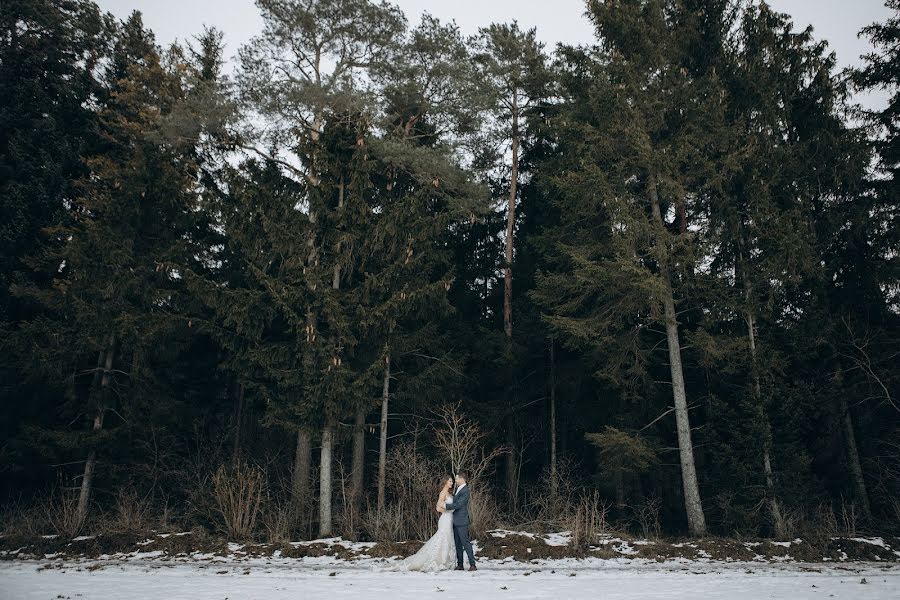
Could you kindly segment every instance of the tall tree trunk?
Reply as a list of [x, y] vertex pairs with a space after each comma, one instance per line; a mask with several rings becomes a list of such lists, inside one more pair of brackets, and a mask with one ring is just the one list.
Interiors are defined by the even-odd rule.
[[330, 422], [323, 427], [322, 434], [320, 464], [319, 530], [319, 538], [332, 536], [332, 462], [334, 441], [333, 437], [334, 429]]
[[736, 264], [736, 272], [739, 271], [743, 286], [745, 305], [745, 319], [747, 326], [748, 343], [751, 355], [751, 378], [752, 392], [754, 403], [760, 413], [763, 427], [763, 468], [767, 494], [767, 503], [775, 535], [779, 538], [784, 538], [787, 534], [786, 525], [776, 493], [771, 458], [772, 432], [765, 404], [763, 400], [759, 372], [755, 314], [752, 309], [753, 290], [749, 274], [744, 259], [746, 255], [745, 248], [746, 244], [743, 232], [744, 225], [742, 221], [739, 239], [739, 258]]
[[850, 464], [851, 475], [856, 489], [856, 496], [859, 503], [863, 518], [867, 522], [871, 521], [871, 512], [868, 494], [861, 466], [857, 444], [855, 438], [852, 416], [847, 402], [845, 396], [841, 394], [840, 399], [840, 408], [845, 434], [848, 456]]
[[390, 354], [386, 346], [382, 398], [380, 428], [378, 474], [377, 506], [379, 514], [383, 511], [385, 502], [386, 470], [386, 462], [388, 423], [389, 402], [391, 366]]
[[516, 213], [519, 148], [520, 141], [519, 130], [518, 93], [513, 92], [511, 103], [511, 116], [512, 120], [511, 133], [511, 168], [507, 215], [505, 250], [503, 312], [508, 365], [507, 386], [507, 413], [506, 424], [508, 452], [506, 456], [506, 487], [511, 506], [514, 510], [517, 504], [518, 474], [517, 462], [518, 458], [513, 405], [511, 400], [513, 383], [512, 346], [512, 305], [513, 279], [512, 268], [514, 252], [514, 241]]
[[748, 328], [748, 337], [751, 354], [752, 385], [754, 401], [760, 411], [764, 430], [763, 435], [763, 466], [767, 492], [767, 502], [774, 529], [775, 536], [783, 538], [787, 535], [786, 526], [776, 494], [773, 471], [771, 463], [771, 454], [772, 434], [767, 412], [763, 403], [757, 360], [757, 351], [755, 335], [755, 321], [752, 311], [748, 308], [746, 312], [746, 320]]
[[550, 344], [550, 445], [550, 468], [551, 492], [553, 499], [558, 495], [557, 450], [556, 404], [555, 356], [554, 341], [551, 337]]
[[[109, 334], [107, 348], [100, 352], [98, 359], [98, 369], [103, 367], [98, 390], [96, 384], [93, 387], [98, 396], [96, 409], [91, 430], [96, 433], [102, 429], [106, 409], [105, 404], [104, 392], [109, 385], [115, 350], [115, 334]], [[96, 464], [97, 452], [93, 442], [86, 460], [80, 488], [79, 499], [75, 516], [76, 530], [80, 529], [86, 521]], [[94, 382], [101, 371], [97, 370], [94, 377]]]
[[[705, 535], [706, 527], [695, 466], [681, 355], [678, 325], [668, 261], [668, 248], [664, 246], [665, 242], [663, 238], [659, 240], [664, 261], [660, 266], [660, 274], [664, 283], [663, 298], [664, 314], [678, 438], [684, 497], [690, 535], [699, 536]], [[648, 179], [648, 188], [653, 218], [661, 231], [666, 227], [661, 213], [655, 177], [652, 173]]]
[[352, 447], [351, 482], [351, 505], [354, 516], [358, 516], [361, 510], [364, 488], [365, 439], [365, 423], [366, 411], [364, 407], [358, 407], [355, 413]]
[[300, 427], [297, 432], [292, 483], [292, 496], [295, 508], [299, 510], [304, 506], [308, 497], [308, 491], [310, 475], [311, 459], [311, 436], [309, 430], [304, 427]]
[[[329, 417], [326, 417], [326, 423], [322, 431], [322, 445], [320, 459], [320, 493], [319, 504], [320, 520], [319, 537], [331, 536], [333, 530], [332, 519], [332, 496], [334, 433], [334, 426]], [[339, 241], [335, 248], [335, 261], [332, 284], [334, 290], [340, 290], [340, 263], [338, 257], [340, 250]], [[343, 175], [341, 175], [338, 191], [338, 208], [343, 207], [344, 195], [344, 182]]]

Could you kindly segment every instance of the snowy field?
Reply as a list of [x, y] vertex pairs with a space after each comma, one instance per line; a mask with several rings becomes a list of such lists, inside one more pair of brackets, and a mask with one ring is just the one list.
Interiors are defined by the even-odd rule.
[[470, 600], [509, 598], [517, 600], [587, 598], [604, 600], [665, 598], [672, 599], [722, 598], [732, 600], [778, 598], [794, 600], [835, 598], [852, 600], [900, 598], [900, 566], [871, 563], [853, 565], [724, 563], [669, 562], [663, 563], [590, 559], [548, 561], [532, 566], [506, 561], [481, 561], [479, 572], [399, 573], [382, 571], [391, 561], [343, 561], [329, 557], [314, 559], [240, 562], [220, 561], [203, 564], [188, 564], [141, 559], [125, 561], [91, 560], [63, 563], [48, 561], [5, 561], [0, 564], [0, 598], [12, 600], [177, 600], [289, 600], [308, 599], [324, 600], [350, 598], [389, 600], [421, 599], [440, 592]]
[[[883, 551], [870, 562], [849, 561], [804, 563], [785, 556], [766, 558], [757, 554], [749, 561], [715, 560], [701, 553], [699, 558], [673, 558], [656, 560], [637, 556], [637, 549], [653, 542], [604, 536], [602, 544], [617, 551], [605, 558], [549, 558], [518, 561], [511, 556], [494, 560], [481, 557], [478, 572], [403, 573], [386, 570], [398, 560], [373, 557], [375, 543], [345, 541], [339, 538], [290, 543], [293, 549], [323, 547], [347, 551], [340, 558], [335, 553], [289, 557], [281, 549], [262, 556], [248, 546], [231, 543], [215, 552], [197, 550], [174, 553], [156, 549], [153, 538], [140, 543], [133, 551], [87, 556], [44, 554], [42, 558], [14, 558], [16, 552], [0, 552], [0, 600], [326, 600], [352, 598], [379, 600], [423, 599], [439, 592], [471, 600], [511, 598], [516, 600], [588, 598], [603, 600], [664, 598], [668, 600], [718, 598], [730, 600], [789, 599], [900, 600], [900, 553], [882, 538], [853, 538], [858, 542]], [[569, 533], [543, 535], [497, 530], [490, 534], [501, 543], [510, 536], [564, 548], [570, 539]], [[802, 541], [773, 543], [788, 552]], [[190, 533], [159, 534], [157, 540], [175, 539]], [[759, 548], [759, 542], [745, 542], [748, 549]]]

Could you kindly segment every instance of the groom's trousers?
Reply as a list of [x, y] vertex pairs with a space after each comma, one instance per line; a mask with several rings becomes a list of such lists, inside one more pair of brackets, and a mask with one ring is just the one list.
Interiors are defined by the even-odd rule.
[[471, 542], [469, 538], [469, 525], [453, 526], [454, 540], [456, 549], [457, 561], [458, 566], [463, 566], [463, 555], [464, 551], [468, 558], [470, 566], [475, 566], [475, 561], [474, 554]]

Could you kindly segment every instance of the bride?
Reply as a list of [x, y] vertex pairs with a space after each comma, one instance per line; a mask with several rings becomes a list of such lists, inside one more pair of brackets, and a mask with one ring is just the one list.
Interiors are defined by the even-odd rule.
[[447, 510], [444, 506], [446, 502], [452, 502], [453, 498], [451, 491], [454, 481], [454, 477], [448, 476], [443, 479], [443, 482], [436, 505], [437, 512], [441, 513], [436, 533], [414, 554], [401, 561], [393, 570], [408, 571], [434, 571], [452, 569], [455, 564], [455, 546], [452, 523], [452, 510]]

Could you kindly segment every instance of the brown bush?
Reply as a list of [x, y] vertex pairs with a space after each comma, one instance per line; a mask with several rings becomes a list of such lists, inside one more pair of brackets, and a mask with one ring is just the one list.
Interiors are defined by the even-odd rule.
[[264, 493], [265, 485], [264, 475], [259, 468], [243, 462], [236, 462], [229, 465], [222, 465], [216, 472], [213, 478], [213, 490], [219, 514], [229, 537], [235, 540], [249, 540], [254, 532]]
[[98, 525], [98, 532], [110, 535], [132, 532], [144, 532], [151, 529], [152, 511], [149, 501], [140, 497], [133, 489], [123, 489], [118, 492], [114, 509], [103, 516]]
[[608, 528], [607, 518], [609, 510], [609, 504], [601, 498], [599, 491], [595, 491], [584, 495], [578, 501], [571, 529], [572, 533], [572, 545], [577, 548], [586, 547], [596, 542], [599, 535], [606, 532]]
[[75, 537], [85, 525], [84, 521], [78, 518], [78, 490], [69, 490], [58, 487], [54, 487], [43, 502], [44, 516], [50, 527], [51, 532], [67, 538]]
[[372, 510], [367, 511], [363, 516], [363, 528], [367, 531], [370, 538], [375, 541], [380, 542], [398, 542], [403, 538], [405, 516], [398, 505], [393, 504], [385, 507], [382, 511]]
[[377, 541], [399, 541], [411, 539], [426, 540], [431, 537], [436, 529], [439, 514], [435, 508], [443, 471], [437, 463], [416, 451], [412, 443], [404, 442], [392, 448], [387, 457], [386, 480], [389, 499], [382, 515], [369, 513], [363, 518], [364, 522], [375, 526], [374, 530], [367, 529], [369, 536]]

